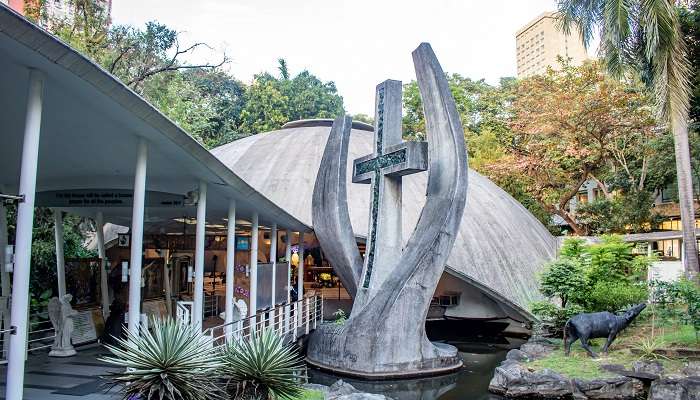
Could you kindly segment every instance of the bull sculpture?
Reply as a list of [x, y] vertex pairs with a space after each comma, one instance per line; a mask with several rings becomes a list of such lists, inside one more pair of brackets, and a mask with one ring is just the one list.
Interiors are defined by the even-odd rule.
[[590, 339], [597, 338], [607, 338], [606, 342], [602, 349], [603, 354], [607, 354], [608, 349], [619, 333], [627, 327], [641, 312], [646, 306], [645, 302], [632, 307], [621, 315], [618, 315], [608, 312], [584, 313], [576, 315], [567, 321], [564, 328], [564, 341], [565, 355], [569, 356], [571, 346], [577, 339], [580, 340], [582, 348], [593, 358], [597, 357], [590, 347]]

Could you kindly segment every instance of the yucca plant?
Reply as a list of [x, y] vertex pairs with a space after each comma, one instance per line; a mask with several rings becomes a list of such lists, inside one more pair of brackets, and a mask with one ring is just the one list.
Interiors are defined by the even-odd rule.
[[287, 399], [299, 398], [303, 392], [300, 381], [305, 365], [296, 346], [284, 343], [283, 337], [270, 330], [265, 330], [261, 334], [252, 335], [249, 339], [234, 341], [225, 346], [222, 356], [223, 364], [222, 368], [223, 374], [228, 378], [227, 391], [234, 399], [259, 400], [272, 398]]
[[206, 400], [223, 398], [222, 391], [217, 387], [216, 372], [221, 365], [218, 352], [196, 326], [183, 323], [178, 320], [169, 318], [152, 320], [152, 331], [143, 328], [138, 335], [128, 332], [125, 339], [116, 339], [116, 346], [105, 345], [112, 355], [105, 357], [101, 360], [119, 367], [119, 371], [110, 373], [106, 378], [115, 386], [119, 387], [124, 399], [153, 400]]

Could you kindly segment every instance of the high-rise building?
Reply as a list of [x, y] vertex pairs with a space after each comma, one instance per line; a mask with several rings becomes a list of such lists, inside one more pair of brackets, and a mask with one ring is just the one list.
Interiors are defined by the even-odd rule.
[[571, 59], [572, 64], [579, 65], [588, 58], [586, 49], [577, 31], [573, 29], [570, 35], [564, 34], [559, 28], [556, 13], [552, 12], [544, 12], [516, 32], [517, 73], [519, 78], [544, 73], [548, 66], [557, 69], [560, 65], [557, 60], [558, 56]]

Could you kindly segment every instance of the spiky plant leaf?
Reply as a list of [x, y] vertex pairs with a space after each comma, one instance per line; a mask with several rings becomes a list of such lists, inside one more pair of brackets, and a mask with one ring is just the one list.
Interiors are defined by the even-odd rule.
[[151, 331], [142, 328], [137, 336], [129, 331], [125, 339], [118, 339], [115, 346], [104, 346], [113, 354], [100, 360], [121, 368], [117, 371], [105, 377], [114, 385], [119, 387], [124, 399], [138, 398], [145, 400], [205, 400], [222, 398], [221, 391], [216, 384], [216, 371], [221, 366], [218, 352], [196, 326], [186, 324], [174, 319], [168, 318], [163, 320], [154, 318]]
[[283, 338], [271, 330], [266, 330], [261, 334], [251, 336], [249, 340], [233, 341], [224, 348], [222, 357], [224, 373], [230, 378], [229, 392], [234, 393], [236, 398], [245, 398], [266, 399], [271, 397], [285, 399], [291, 399], [300, 397], [303, 391], [300, 385], [299, 379], [305, 367], [302, 359], [297, 348], [292, 345], [285, 344]]

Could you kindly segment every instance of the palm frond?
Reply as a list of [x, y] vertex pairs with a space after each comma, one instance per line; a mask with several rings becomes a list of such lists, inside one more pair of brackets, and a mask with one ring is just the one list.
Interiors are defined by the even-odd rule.
[[121, 367], [119, 371], [111, 373], [105, 378], [113, 384], [119, 387], [124, 399], [128, 399], [134, 396], [147, 400], [155, 399], [162, 400], [188, 399], [197, 400], [216, 399], [221, 398], [221, 392], [216, 385], [214, 372], [220, 365], [218, 354], [197, 327], [182, 323], [178, 320], [168, 318], [164, 320], [156, 319], [152, 321], [153, 331], [141, 329], [138, 335], [127, 331], [126, 339], [118, 339], [115, 346], [104, 346], [113, 354], [100, 360]]
[[299, 380], [304, 369], [304, 363], [298, 351], [294, 346], [285, 344], [283, 338], [272, 331], [266, 330], [261, 334], [251, 336], [249, 340], [234, 341], [227, 345], [222, 355], [224, 372], [230, 379], [229, 392], [235, 393], [235, 397], [267, 399], [270, 395], [275, 398], [288, 399], [298, 398], [302, 392]]

